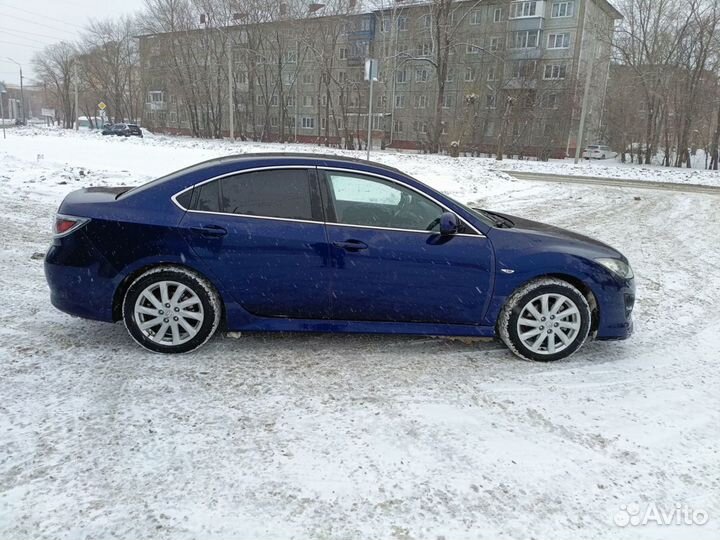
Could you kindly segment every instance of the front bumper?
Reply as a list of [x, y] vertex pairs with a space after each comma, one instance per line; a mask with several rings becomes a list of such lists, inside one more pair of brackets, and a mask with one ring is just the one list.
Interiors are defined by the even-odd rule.
[[599, 321], [596, 336], [596, 340], [622, 340], [630, 338], [634, 330], [633, 312], [635, 303], [636, 293], [634, 279], [604, 286], [600, 294], [596, 294], [599, 312]]

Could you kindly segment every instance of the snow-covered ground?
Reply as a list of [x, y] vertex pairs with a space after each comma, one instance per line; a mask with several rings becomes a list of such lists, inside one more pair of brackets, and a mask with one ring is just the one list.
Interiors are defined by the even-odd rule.
[[[518, 361], [499, 344], [412, 337], [248, 334], [238, 340], [220, 336], [194, 354], [168, 358], [143, 352], [121, 327], [71, 318], [51, 308], [38, 254], [49, 245], [52, 214], [67, 191], [89, 185], [131, 185], [203, 159], [239, 151], [327, 151], [309, 146], [230, 143], [167, 138], [115, 139], [94, 134], [14, 129], [0, 145], [0, 191], [7, 225], [0, 248], [0, 538], [124, 538], [183, 539], [396, 538], [711, 539], [720, 536], [720, 239], [720, 196], [522, 182], [495, 171], [489, 160], [378, 153], [373, 156], [465, 201], [571, 228], [613, 244], [630, 258], [638, 277], [637, 334], [625, 343], [592, 343], [569, 361], [548, 365]], [[681, 504], [709, 513], [705, 526], [617, 526], [614, 520], [632, 503], [671, 511]]]

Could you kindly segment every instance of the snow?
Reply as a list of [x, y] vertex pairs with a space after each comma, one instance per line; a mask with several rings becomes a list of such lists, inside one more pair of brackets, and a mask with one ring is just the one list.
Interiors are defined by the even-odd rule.
[[[8, 139], [0, 142], [0, 191], [9, 224], [0, 242], [0, 288], [4, 302], [0, 328], [0, 538], [128, 538], [181, 539], [398, 538], [711, 539], [720, 535], [720, 372], [717, 367], [720, 356], [720, 219], [717, 196], [517, 181], [496, 170], [493, 160], [379, 153], [373, 158], [401, 169], [464, 201], [481, 201], [484, 207], [537, 219], [593, 236], [620, 249], [632, 262], [639, 283], [635, 337], [623, 343], [592, 342], [569, 360], [549, 365], [519, 361], [501, 343], [413, 337], [254, 333], [215, 338], [194, 354], [170, 357], [146, 353], [131, 340], [123, 327], [74, 319], [51, 308], [40, 260], [31, 257], [49, 245], [52, 215], [67, 191], [90, 185], [133, 185], [200, 160], [241, 151], [316, 151], [363, 155], [310, 146], [205, 141], [166, 137], [119, 139], [93, 134], [28, 128], [8, 130]], [[671, 510], [678, 503], [709, 512], [706, 526], [615, 526], [613, 518], [623, 505], [654, 503]], [[568, 165], [504, 161], [502, 165], [563, 168], [562, 174], [574, 174]], [[667, 171], [663, 181], [683, 181], [685, 171]], [[652, 168], [643, 177], [657, 180]]]

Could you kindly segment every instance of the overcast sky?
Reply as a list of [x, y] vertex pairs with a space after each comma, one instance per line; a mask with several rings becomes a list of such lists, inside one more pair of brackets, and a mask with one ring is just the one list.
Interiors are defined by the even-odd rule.
[[19, 73], [17, 65], [11, 62], [8, 57], [22, 64], [25, 82], [29, 84], [33, 76], [31, 61], [33, 54], [47, 45], [62, 40], [76, 40], [80, 31], [89, 19], [101, 19], [139, 11], [144, 4], [143, 0], [0, 0], [0, 80], [13, 84], [19, 84]]

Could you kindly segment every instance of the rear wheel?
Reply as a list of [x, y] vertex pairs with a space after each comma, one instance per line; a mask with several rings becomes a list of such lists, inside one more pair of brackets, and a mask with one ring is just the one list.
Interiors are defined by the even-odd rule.
[[208, 282], [194, 273], [183, 268], [175, 267], [158, 267], [141, 275], [131, 284], [126, 293], [123, 304], [123, 317], [127, 330], [137, 343], [149, 350], [162, 353], [179, 353], [188, 352], [201, 346], [215, 333], [220, 321], [220, 304], [217, 294]]
[[504, 307], [498, 322], [498, 332], [504, 343], [517, 355], [525, 359], [540, 361], [553, 361], [567, 358], [581, 348], [587, 338], [591, 323], [591, 310], [585, 296], [571, 284], [555, 278], [543, 278], [527, 284], [513, 294]]

